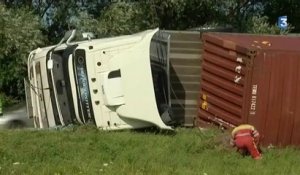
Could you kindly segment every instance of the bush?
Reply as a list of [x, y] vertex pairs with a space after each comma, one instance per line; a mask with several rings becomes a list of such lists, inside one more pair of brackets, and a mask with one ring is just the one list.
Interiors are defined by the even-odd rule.
[[253, 16], [249, 22], [247, 31], [248, 33], [263, 34], [272, 34], [276, 35], [280, 34], [283, 35], [289, 33], [293, 28], [290, 24], [286, 30], [281, 30], [276, 24], [274, 25], [270, 25], [268, 21], [268, 17], [266, 16], [254, 16], [254, 18]]
[[20, 101], [15, 98], [4, 95], [6, 94], [0, 93], [0, 100], [2, 104], [2, 107], [5, 107], [15, 104], [19, 102]]
[[154, 14], [147, 13], [142, 3], [137, 2], [131, 3], [119, 2], [111, 5], [104, 9], [99, 18], [94, 18], [86, 13], [80, 13], [78, 20], [74, 20], [74, 24], [76, 28], [82, 31], [89, 32], [93, 32], [99, 37], [104, 37], [121, 35], [134, 33], [151, 28], [155, 28], [159, 25], [154, 21], [155, 19]]
[[0, 67], [0, 92], [4, 93], [9, 96], [21, 98], [24, 96], [24, 92], [23, 79], [27, 74], [27, 57], [30, 51], [34, 49], [43, 44], [43, 37], [40, 31], [41, 26], [37, 17], [32, 14], [29, 10], [21, 8], [22, 9], [8, 9], [4, 6], [0, 4]]

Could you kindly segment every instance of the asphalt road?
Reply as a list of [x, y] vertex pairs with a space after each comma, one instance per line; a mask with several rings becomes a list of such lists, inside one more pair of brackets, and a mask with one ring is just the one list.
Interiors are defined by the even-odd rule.
[[0, 128], [5, 128], [9, 129], [18, 128], [24, 128], [33, 127], [33, 123], [32, 119], [29, 119], [27, 115], [26, 104], [27, 103], [21, 103], [19, 104], [7, 107], [3, 109], [3, 114], [4, 115], [0, 116]]

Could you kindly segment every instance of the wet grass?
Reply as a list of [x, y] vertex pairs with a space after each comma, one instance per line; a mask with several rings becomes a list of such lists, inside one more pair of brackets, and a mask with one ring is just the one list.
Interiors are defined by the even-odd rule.
[[300, 169], [298, 163], [300, 160], [300, 151], [294, 148], [263, 150], [265, 151], [263, 159], [259, 161], [255, 161], [248, 157], [241, 157], [239, 154], [223, 145], [219, 138], [222, 138], [223, 134], [218, 131], [213, 129], [205, 131], [201, 131], [197, 129], [177, 129], [176, 134], [164, 133], [157, 133], [146, 131], [128, 131], [108, 132], [100, 131], [92, 127], [77, 127], [61, 131], [32, 131], [28, 130], [24, 131], [19, 130], [13, 131], [0, 131], [0, 174], [38, 174], [60, 175], [69, 174], [137, 174], [172, 174], [185, 175], [189, 174], [204, 175], [270, 175], [300, 175]]

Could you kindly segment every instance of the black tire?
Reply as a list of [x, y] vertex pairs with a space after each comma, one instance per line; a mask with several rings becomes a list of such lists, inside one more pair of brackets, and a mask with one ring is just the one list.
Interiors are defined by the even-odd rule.
[[13, 120], [15, 121], [11, 121], [9, 124], [8, 128], [11, 129], [15, 129], [24, 128], [25, 126], [23, 122], [19, 120]]

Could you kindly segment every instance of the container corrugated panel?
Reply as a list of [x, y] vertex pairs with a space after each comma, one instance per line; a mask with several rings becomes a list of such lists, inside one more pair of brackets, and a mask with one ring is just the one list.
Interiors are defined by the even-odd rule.
[[276, 145], [280, 146], [291, 145], [300, 145], [300, 41], [300, 37], [251, 35], [243, 34], [207, 33], [203, 35], [204, 47], [200, 94], [198, 115], [200, 119], [205, 120], [212, 121], [226, 127], [233, 127], [240, 124], [247, 123], [254, 125], [260, 132], [262, 136], [262, 143], [265, 145]]
[[202, 42], [200, 36], [200, 32], [192, 31], [164, 31], [171, 35], [170, 48], [170, 64], [171, 98], [172, 107], [175, 117], [182, 122], [184, 126], [194, 126], [194, 120], [197, 116], [197, 102], [199, 94], [200, 82], [201, 61], [202, 47]]

